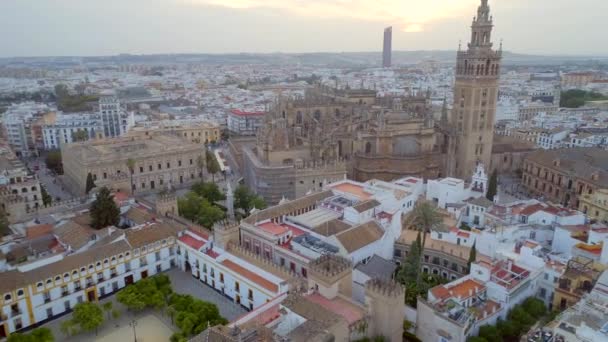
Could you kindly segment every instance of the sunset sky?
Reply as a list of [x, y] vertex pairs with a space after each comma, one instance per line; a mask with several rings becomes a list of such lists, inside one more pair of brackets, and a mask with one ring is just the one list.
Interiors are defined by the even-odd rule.
[[[0, 56], [94, 55], [172, 53], [281, 52], [303, 52], [380, 51], [382, 46], [382, 32], [384, 27], [393, 25], [393, 50], [456, 49], [460, 40], [468, 40], [470, 24], [480, 0], [0, 0]], [[504, 39], [505, 50], [522, 53], [545, 54], [587, 54], [608, 55], [608, 19], [608, 0], [489, 0], [495, 22], [494, 42]]]

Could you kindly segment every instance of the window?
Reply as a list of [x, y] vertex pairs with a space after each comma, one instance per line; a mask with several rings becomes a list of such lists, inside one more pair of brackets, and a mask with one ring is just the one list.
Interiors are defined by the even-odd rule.
[[12, 297], [10, 294], [6, 294], [4, 297], [5, 302], [6, 301], [10, 301]]
[[224, 277], [223, 273], [220, 273], [220, 282], [223, 283], [224, 283]]
[[24, 295], [24, 291], [23, 289], [19, 289], [17, 292], [17, 296], [19, 296], [19, 297]]
[[240, 291], [240, 286], [239, 282], [235, 282], [235, 291], [238, 292]]
[[248, 298], [249, 300], [253, 300], [253, 292], [250, 288], [248, 291]]

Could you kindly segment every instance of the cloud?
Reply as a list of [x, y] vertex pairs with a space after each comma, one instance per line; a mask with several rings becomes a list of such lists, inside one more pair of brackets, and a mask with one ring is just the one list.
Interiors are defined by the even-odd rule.
[[480, 0], [342, 0], [177, 0], [194, 5], [210, 5], [242, 10], [251, 9], [271, 9], [283, 11], [305, 17], [310, 17], [326, 19], [339, 19], [343, 18], [386, 23], [386, 25], [393, 25], [405, 32], [422, 32], [426, 25], [441, 20], [473, 15]]

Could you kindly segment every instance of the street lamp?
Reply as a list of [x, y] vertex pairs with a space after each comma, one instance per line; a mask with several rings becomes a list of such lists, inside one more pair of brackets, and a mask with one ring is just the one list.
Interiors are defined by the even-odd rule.
[[137, 342], [136, 329], [137, 324], [137, 320], [134, 319], [128, 324], [133, 328], [134, 342]]

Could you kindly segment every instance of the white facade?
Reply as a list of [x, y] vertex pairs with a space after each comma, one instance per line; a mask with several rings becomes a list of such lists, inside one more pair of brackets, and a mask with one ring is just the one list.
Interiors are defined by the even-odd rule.
[[102, 96], [99, 100], [99, 112], [103, 125], [105, 137], [117, 137], [126, 133], [134, 124], [134, 118], [133, 113], [127, 113], [121, 106], [119, 99], [115, 96]]
[[213, 245], [213, 242], [193, 233], [186, 231], [178, 241], [179, 249], [179, 255], [178, 262], [182, 270], [190, 271], [192, 276], [231, 299], [248, 310], [257, 308], [278, 295], [287, 292], [288, 286], [286, 281], [227, 252]]
[[569, 130], [561, 129], [556, 129], [548, 131], [542, 132], [538, 135], [537, 142], [536, 142], [538, 146], [544, 149], [554, 149], [562, 147], [563, 142], [568, 136], [570, 132]]
[[103, 136], [104, 128], [99, 116], [85, 114], [83, 115], [77, 115], [63, 116], [58, 118], [56, 123], [52, 125], [47, 125], [43, 126], [43, 136], [44, 148], [48, 150], [55, 149], [59, 149], [61, 145], [74, 142], [74, 138], [73, 134], [79, 131], [86, 131], [87, 139], [91, 139]]
[[227, 126], [230, 132], [240, 135], [255, 135], [258, 129], [261, 125], [264, 117], [264, 112], [245, 112], [238, 110], [231, 110], [227, 116]]

